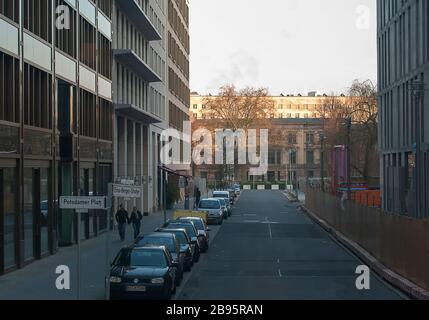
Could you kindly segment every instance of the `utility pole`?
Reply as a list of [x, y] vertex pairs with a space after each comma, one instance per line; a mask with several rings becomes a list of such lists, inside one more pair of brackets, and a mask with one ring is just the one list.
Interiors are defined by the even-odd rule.
[[320, 157], [321, 173], [320, 171], [321, 181], [321, 188], [322, 192], [325, 192], [324, 175], [324, 143], [325, 137], [323, 131], [320, 135], [321, 150]]
[[350, 145], [351, 141], [352, 118], [350, 117], [346, 120], [347, 134], [347, 192], [348, 200], [352, 199], [351, 198], [351, 165], [350, 161], [351, 161], [350, 157], [351, 149]]

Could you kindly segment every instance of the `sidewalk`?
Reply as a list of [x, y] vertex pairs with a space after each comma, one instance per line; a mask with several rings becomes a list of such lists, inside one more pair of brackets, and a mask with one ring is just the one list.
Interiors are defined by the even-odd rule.
[[[70, 300], [77, 299], [77, 245], [72, 247], [60, 248], [59, 252], [54, 255], [35, 262], [22, 269], [0, 277], [0, 300]], [[99, 235], [99, 237], [82, 242], [81, 249], [81, 299], [88, 300], [97, 300], [104, 299], [105, 293], [104, 281], [106, 266], [106, 234]], [[122, 246], [133, 243], [133, 233], [132, 226], [127, 226], [126, 241], [125, 243], [120, 242], [117, 232], [110, 232], [110, 254], [111, 258], [109, 262], [113, 259]], [[65, 291], [61, 291], [57, 290], [55, 283], [57, 276], [55, 273], [56, 268], [61, 265], [69, 266], [70, 272], [70, 282], [71, 290]], [[151, 232], [162, 225], [164, 218], [163, 212], [159, 212], [143, 218], [142, 223], [142, 232], [145, 233]], [[167, 212], [167, 219], [172, 217], [172, 210]]]

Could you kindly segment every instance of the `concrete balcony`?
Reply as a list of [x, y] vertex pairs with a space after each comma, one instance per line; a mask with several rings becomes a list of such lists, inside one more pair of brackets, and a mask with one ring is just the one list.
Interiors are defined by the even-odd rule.
[[113, 54], [116, 60], [121, 63], [125, 65], [137, 75], [141, 77], [146, 81], [150, 83], [155, 82], [162, 82], [162, 79], [131, 49], [114, 49]]
[[161, 40], [162, 37], [152, 23], [149, 18], [135, 0], [116, 0], [117, 5], [122, 11], [135, 25], [145, 36], [147, 40], [152, 41]]
[[148, 112], [145, 110], [141, 109], [136, 106], [132, 104], [115, 104], [115, 110], [117, 115], [121, 115], [148, 125], [150, 124], [161, 123], [162, 119], [153, 114]]

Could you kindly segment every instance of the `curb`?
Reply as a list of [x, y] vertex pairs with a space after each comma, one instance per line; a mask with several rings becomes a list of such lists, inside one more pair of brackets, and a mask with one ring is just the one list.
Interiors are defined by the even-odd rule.
[[304, 206], [301, 206], [302, 210], [314, 221], [334, 237], [339, 242], [346, 247], [362, 260], [377, 274], [386, 281], [410, 296], [414, 299], [423, 300], [429, 300], [429, 291], [426, 290], [418, 286], [402, 276], [389, 269], [358, 244], [351, 240], [341, 233], [336, 230], [324, 220], [319, 217]]

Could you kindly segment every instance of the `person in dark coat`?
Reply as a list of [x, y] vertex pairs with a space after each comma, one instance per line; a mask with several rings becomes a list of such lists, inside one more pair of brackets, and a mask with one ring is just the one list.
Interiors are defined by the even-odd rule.
[[138, 211], [137, 207], [134, 207], [129, 220], [129, 223], [133, 225], [134, 233], [134, 240], [135, 238], [136, 240], [140, 233], [141, 223], [143, 216], [141, 212], [139, 211]]
[[195, 194], [196, 201], [195, 202], [195, 207], [198, 208], [200, 200], [201, 200], [201, 190], [200, 192], [199, 188], [197, 188]]
[[121, 241], [125, 241], [126, 226], [129, 221], [128, 214], [128, 213], [124, 208], [123, 204], [120, 204], [119, 209], [116, 214], [115, 217], [116, 220], [118, 224], [118, 229]]

